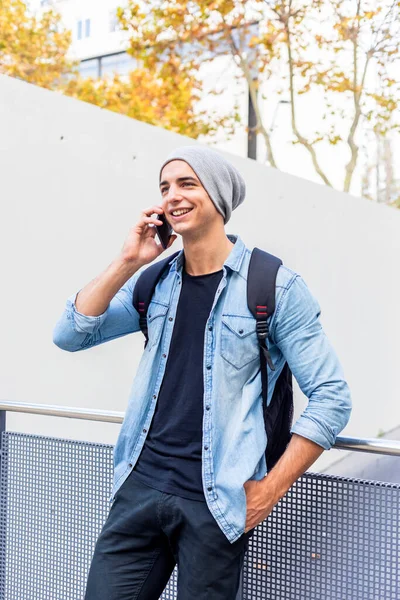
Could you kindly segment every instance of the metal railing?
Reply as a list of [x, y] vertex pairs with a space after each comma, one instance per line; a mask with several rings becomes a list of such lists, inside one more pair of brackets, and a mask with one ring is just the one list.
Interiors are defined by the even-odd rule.
[[[108, 513], [112, 482], [112, 446], [5, 431], [5, 411], [100, 421], [121, 424], [124, 414], [117, 412], [2, 401], [0, 405], [1, 450], [0, 459], [0, 598], [6, 600], [82, 600], [87, 574], [96, 540]], [[276, 506], [269, 517], [255, 529], [246, 554], [238, 599], [248, 600], [400, 600], [400, 485], [310, 473], [305, 473], [293, 486]], [[338, 437], [335, 448], [400, 456], [400, 442], [380, 439], [363, 439]], [[162, 600], [175, 600], [177, 592], [177, 568], [162, 595]]]
[[[7, 401], [0, 401], [0, 411], [34, 414], [104, 422], [121, 424], [124, 417], [124, 413], [115, 411], [103, 411], [91, 409], [74, 407], [65, 407], [53, 405], [41, 404], [35, 404]], [[400, 456], [400, 441], [391, 441], [379, 438], [368, 438], [340, 437], [339, 435], [333, 448], [343, 450], [349, 450], [353, 451], [396, 456]]]

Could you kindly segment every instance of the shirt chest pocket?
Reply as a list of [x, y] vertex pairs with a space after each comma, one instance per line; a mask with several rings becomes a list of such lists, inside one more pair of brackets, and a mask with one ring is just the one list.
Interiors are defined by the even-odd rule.
[[149, 341], [148, 339], [147, 349], [149, 350], [155, 345], [159, 342], [163, 329], [165, 323], [166, 317], [169, 307], [168, 305], [164, 305], [157, 302], [151, 302], [148, 309], [147, 313], [148, 335]]
[[225, 360], [237, 369], [241, 368], [253, 361], [259, 358], [259, 347], [256, 332], [255, 320], [251, 317], [231, 315], [222, 315], [221, 346], [221, 355]]

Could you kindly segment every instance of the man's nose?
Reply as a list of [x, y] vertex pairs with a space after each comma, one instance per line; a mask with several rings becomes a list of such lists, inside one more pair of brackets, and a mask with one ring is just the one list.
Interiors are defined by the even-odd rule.
[[181, 200], [182, 196], [181, 192], [177, 186], [171, 185], [165, 198], [164, 199], [170, 202], [172, 202], [175, 200]]
[[171, 190], [169, 190], [163, 197], [161, 204], [161, 206], [164, 212], [168, 212], [173, 209], [174, 205], [179, 202], [180, 202], [181, 199], [177, 193], [173, 192], [171, 194]]

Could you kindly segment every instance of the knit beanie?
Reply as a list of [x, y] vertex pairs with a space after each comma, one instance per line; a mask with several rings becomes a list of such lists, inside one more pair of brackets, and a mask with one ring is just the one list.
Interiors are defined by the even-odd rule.
[[184, 146], [176, 149], [171, 153], [163, 164], [160, 170], [160, 181], [163, 168], [170, 162], [177, 160], [181, 160], [187, 163], [196, 174], [207, 193], [218, 211], [224, 217], [224, 223], [228, 222], [231, 216], [232, 211], [244, 201], [246, 188], [244, 180], [237, 169], [217, 152], [205, 146], [196, 145], [194, 146]]

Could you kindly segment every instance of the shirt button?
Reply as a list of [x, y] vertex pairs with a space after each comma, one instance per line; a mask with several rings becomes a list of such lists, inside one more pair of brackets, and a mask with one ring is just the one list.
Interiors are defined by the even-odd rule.
[[212, 491], [212, 487], [210, 485], [207, 489], [207, 491]]
[[144, 428], [143, 431], [143, 433], [147, 433], [147, 429]]
[[173, 321], [173, 318], [171, 317], [169, 317], [169, 321]]
[[166, 358], [166, 354], [163, 354], [162, 357], [165, 358]]
[[132, 463], [129, 463], [128, 467], [131, 468], [132, 468], [133, 464], [132, 466]]
[[153, 395], [153, 399], [156, 399], [157, 396], [155, 395]]
[[210, 405], [206, 405], [206, 409], [207, 411], [210, 410]]
[[212, 331], [213, 329], [213, 328], [211, 325], [208, 329], [210, 330], [208, 331]]
[[243, 334], [243, 329], [240, 329], [239, 332], [239, 334]]
[[208, 450], [208, 446], [204, 446], [204, 450]]
[[207, 368], [209, 371], [211, 369], [211, 365], [207, 365], [206, 369]]

